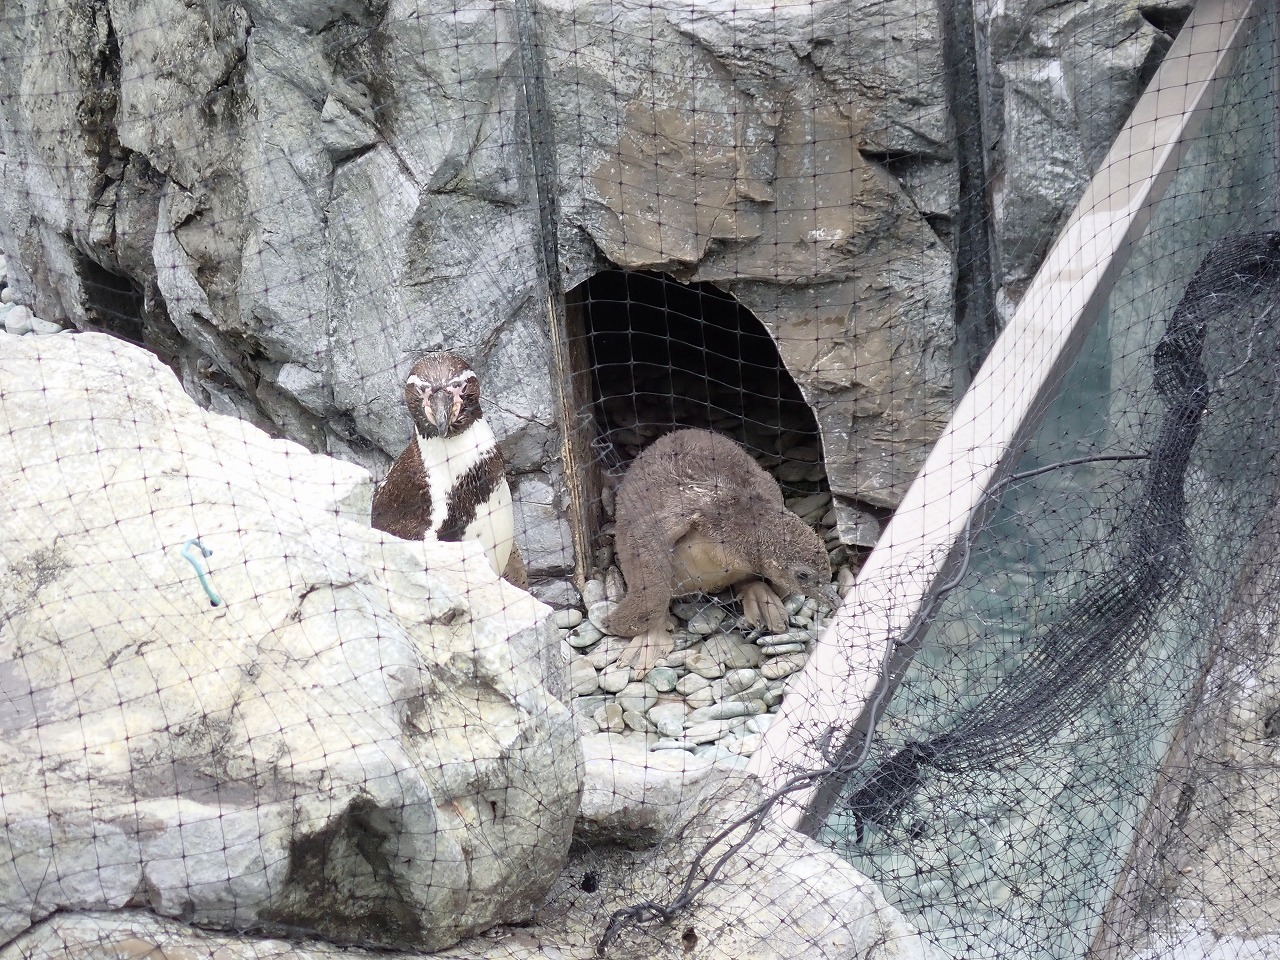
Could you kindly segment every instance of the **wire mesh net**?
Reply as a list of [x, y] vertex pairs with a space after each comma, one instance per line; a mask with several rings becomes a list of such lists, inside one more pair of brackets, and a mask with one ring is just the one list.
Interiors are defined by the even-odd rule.
[[308, 957], [438, 953], [459, 957], [1260, 958], [1280, 955], [1276, 876], [1276, 410], [1280, 389], [1277, 10], [1266, 0], [985, 4], [900, 1], [205, 3], [9, 0], [0, 9], [0, 456], [6, 500], [0, 526], [0, 957]]

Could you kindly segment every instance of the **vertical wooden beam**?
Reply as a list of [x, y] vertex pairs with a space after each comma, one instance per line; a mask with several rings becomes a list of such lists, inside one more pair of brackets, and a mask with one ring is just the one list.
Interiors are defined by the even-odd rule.
[[568, 511], [574, 554], [574, 581], [580, 590], [589, 576], [591, 535], [598, 499], [591, 501], [584, 480], [592, 460], [588, 443], [577, 423], [578, 410], [573, 389], [574, 370], [570, 335], [567, 327], [558, 251], [558, 186], [553, 123], [546, 107], [544, 80], [547, 68], [537, 29], [533, 0], [514, 0], [516, 30], [520, 51], [527, 126], [541, 238], [539, 264], [545, 292], [543, 302], [551, 348], [553, 398], [560, 427], [560, 453], [569, 505]]

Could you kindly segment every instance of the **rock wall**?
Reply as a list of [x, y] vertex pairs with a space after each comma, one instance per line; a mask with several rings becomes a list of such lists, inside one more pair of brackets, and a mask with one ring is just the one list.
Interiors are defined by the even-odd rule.
[[409, 437], [397, 386], [413, 353], [446, 345], [472, 356], [513, 474], [521, 545], [535, 580], [565, 573], [572, 559], [565, 516], [546, 299], [608, 265], [655, 269], [729, 289], [763, 321], [818, 419], [832, 491], [880, 507], [894, 507], [949, 413], [953, 394], [953, 270], [957, 257], [955, 126], [980, 124], [995, 232], [994, 286], [1007, 313], [1162, 51], [1186, 3], [977, 4], [979, 95], [947, 99], [939, 18], [934, 0], [828, 0], [792, 5], [581, 2], [404, 0], [191, 4], [176, 0], [18, 0], [0, 23], [0, 42], [20, 54], [0, 60], [0, 243], [15, 259], [15, 287], [40, 316], [145, 342], [176, 368], [192, 397], [379, 472]]
[[983, 90], [982, 115], [966, 117], [963, 122], [983, 122], [986, 142], [992, 145], [987, 163], [998, 265], [995, 281], [1002, 320], [1010, 316], [1058, 230], [1106, 153], [1194, 4], [1189, 0], [1162, 0], [1139, 4], [1123, 0], [1045, 4], [1023, 0], [1012, 2], [975, 2]]

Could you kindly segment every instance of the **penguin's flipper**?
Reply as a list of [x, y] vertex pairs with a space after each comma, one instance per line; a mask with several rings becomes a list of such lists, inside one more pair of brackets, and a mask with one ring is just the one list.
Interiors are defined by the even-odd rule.
[[431, 496], [417, 443], [411, 442], [392, 465], [387, 475], [376, 490], [372, 502], [371, 527], [407, 540], [422, 540], [430, 528], [432, 508]]

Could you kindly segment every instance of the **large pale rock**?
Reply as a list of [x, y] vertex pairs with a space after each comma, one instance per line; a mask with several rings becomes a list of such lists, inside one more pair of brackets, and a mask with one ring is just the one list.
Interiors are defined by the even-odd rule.
[[[7, 501], [0, 522], [0, 679], [0, 775], [4, 846], [0, 858], [0, 938], [9, 939], [52, 911], [139, 907], [207, 926], [311, 931], [342, 940], [436, 950], [495, 923], [530, 917], [563, 862], [578, 801], [578, 752], [568, 711], [548, 694], [535, 667], [548, 608], [496, 578], [474, 545], [407, 543], [368, 529], [371, 484], [366, 472], [195, 407], [168, 370], [147, 352], [97, 334], [44, 338], [0, 337], [0, 465]], [[211, 553], [205, 560], [188, 546], [220, 604], [213, 606], [183, 548], [196, 536]]]
[[602, 732], [584, 738], [583, 794], [575, 836], [578, 841], [595, 845], [607, 843], [636, 848], [651, 846], [670, 834], [675, 825], [689, 816], [691, 804], [709, 783], [722, 780], [728, 775], [708, 759], [694, 756], [685, 750], [650, 751], [643, 739]]
[[[667, 922], [622, 928], [603, 955], [628, 960], [933, 960], [940, 955], [914, 930], [865, 877], [813, 841], [771, 822], [749, 836], [742, 827], [730, 836], [743, 845], [733, 852], [721, 842], [702, 859], [698, 879], [723, 856], [720, 871], [705, 888], [695, 884], [693, 901]], [[639, 852], [608, 846], [578, 847], [534, 923], [468, 940], [436, 956], [461, 960], [590, 960], [617, 911], [649, 901], [666, 904], [681, 891], [687, 872], [706, 844], [761, 797], [753, 782], [737, 775], [691, 784], [682, 802], [685, 814], [672, 822], [673, 832], [659, 848]], [[136, 957], [165, 957], [184, 960], [348, 960], [409, 959], [407, 954], [368, 953], [321, 944], [296, 944], [200, 931], [172, 921], [126, 911], [112, 915], [63, 914], [52, 917], [0, 950], [0, 960]]]

